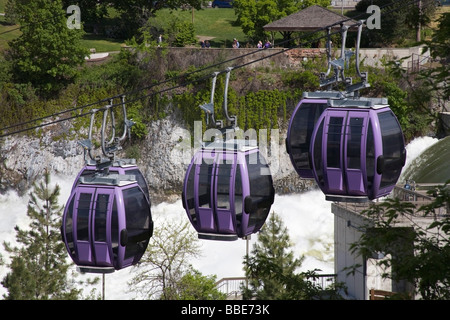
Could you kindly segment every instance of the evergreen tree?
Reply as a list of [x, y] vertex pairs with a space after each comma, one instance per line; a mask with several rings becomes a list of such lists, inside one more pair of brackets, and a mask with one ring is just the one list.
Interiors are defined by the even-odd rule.
[[23, 230], [16, 225], [15, 229], [17, 233], [16, 238], [18, 243], [23, 244], [19, 247], [13, 247], [8, 243], [4, 243], [5, 250], [11, 255], [11, 261], [9, 265], [10, 271], [3, 279], [1, 283], [8, 291], [8, 295], [4, 295], [5, 299], [18, 300], [77, 299], [80, 292], [68, 281], [67, 274], [69, 265], [66, 261], [67, 255], [64, 244], [61, 240], [61, 235], [59, 229], [62, 213], [62, 209], [58, 204], [58, 197], [60, 193], [60, 188], [57, 184], [52, 191], [50, 187], [50, 174], [46, 171], [43, 181], [38, 184], [34, 183], [34, 192], [30, 192], [30, 199], [28, 204], [27, 215], [31, 221], [29, 229]]
[[244, 268], [249, 279], [250, 288], [244, 291], [244, 299], [254, 298], [259, 299], [302, 299], [309, 298], [312, 294], [309, 290], [314, 289], [309, 282], [304, 280], [304, 275], [300, 273], [295, 273], [296, 269], [300, 267], [304, 258], [295, 258], [291, 248], [292, 244], [290, 240], [287, 228], [279, 216], [273, 213], [258, 235], [258, 242], [254, 244], [251, 255], [244, 258]]
[[9, 43], [10, 49], [6, 56], [12, 63], [12, 67], [14, 79], [17, 83], [30, 83], [41, 91], [41, 94], [49, 94], [57, 92], [77, 77], [79, 73], [78, 67], [83, 63], [88, 51], [79, 44], [83, 33], [82, 29], [69, 28], [67, 24], [68, 18], [60, 0], [15, 0], [15, 11], [17, 21], [21, 26], [22, 35]]

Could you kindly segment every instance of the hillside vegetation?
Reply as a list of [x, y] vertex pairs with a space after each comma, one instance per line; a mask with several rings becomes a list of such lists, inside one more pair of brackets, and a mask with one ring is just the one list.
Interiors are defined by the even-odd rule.
[[[0, 120], [0, 128], [30, 121], [83, 105], [94, 107], [91, 103], [104, 101], [113, 96], [132, 91], [137, 93], [128, 96], [130, 112], [138, 120], [133, 133], [138, 138], [144, 137], [147, 125], [156, 119], [163, 118], [175, 105], [188, 126], [192, 125], [194, 120], [203, 118], [201, 109], [192, 107], [209, 101], [210, 81], [204, 78], [213, 70], [199, 72], [193, 67], [183, 69], [169, 61], [166, 44], [157, 49], [156, 41], [150, 32], [155, 24], [146, 28], [149, 33], [137, 36], [127, 43], [133, 50], [122, 50], [103, 64], [86, 64], [78, 68], [79, 73], [75, 80], [57, 93], [42, 95], [39, 88], [29, 83], [14, 80], [11, 62], [0, 55], [0, 111], [3, 116]], [[285, 124], [304, 90], [318, 90], [318, 74], [326, 69], [326, 63], [323, 58], [306, 62], [293, 69], [281, 69], [277, 66], [251, 69], [243, 68], [233, 72], [228, 100], [229, 110], [239, 115], [240, 126], [244, 128], [276, 128]], [[438, 129], [432, 125], [436, 117], [433, 98], [428, 84], [416, 77], [406, 78], [394, 64], [387, 64], [378, 68], [368, 68], [371, 87], [362, 94], [373, 96], [387, 96], [404, 130], [407, 140], [419, 135], [428, 134]], [[158, 12], [156, 20], [181, 19], [184, 23], [193, 19], [197, 36], [210, 37], [213, 46], [228, 47], [228, 40], [243, 34], [234, 23], [234, 10], [207, 8], [203, 10], [170, 11], [165, 9]], [[110, 49], [101, 49], [104, 43], [121, 47], [121, 39], [106, 39], [86, 32], [81, 42], [85, 49], [96, 48], [97, 52]], [[216, 103], [219, 109], [222, 97], [223, 79], [218, 80]], [[75, 130], [87, 124], [86, 117], [73, 120]], [[2, 33], [0, 29], [0, 39], [19, 35], [19, 31]], [[252, 83], [251, 89], [243, 90], [242, 84]], [[222, 63], [226, 58], [222, 56], [212, 64]], [[25, 129], [29, 123], [13, 128], [17, 130]], [[15, 28], [1, 23], [0, 28]], [[43, 120], [30, 122], [38, 126]], [[354, 67], [346, 75], [354, 75]], [[75, 111], [62, 116], [77, 115]], [[225, 64], [214, 69], [225, 69]], [[155, 86], [162, 82], [164, 86]], [[178, 89], [170, 90], [171, 86]]]

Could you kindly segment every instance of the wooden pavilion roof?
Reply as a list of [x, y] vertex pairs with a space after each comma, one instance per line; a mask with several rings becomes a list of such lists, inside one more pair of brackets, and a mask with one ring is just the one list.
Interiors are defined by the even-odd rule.
[[[358, 22], [328, 9], [317, 5], [313, 5], [302, 10], [268, 24], [263, 27], [264, 31], [313, 31], [337, 23], [331, 29], [341, 29], [340, 22], [345, 20], [344, 25], [350, 26], [354, 25]], [[356, 26], [349, 29], [356, 29]]]

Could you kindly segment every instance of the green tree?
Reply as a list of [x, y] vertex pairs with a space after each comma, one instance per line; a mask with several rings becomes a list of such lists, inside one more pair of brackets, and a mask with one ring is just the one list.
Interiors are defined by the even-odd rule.
[[4, 241], [5, 250], [11, 255], [11, 261], [8, 266], [11, 270], [3, 279], [1, 284], [8, 290], [8, 294], [3, 296], [7, 299], [17, 300], [77, 299], [82, 291], [75, 288], [74, 283], [67, 276], [69, 265], [66, 261], [67, 255], [64, 243], [61, 241], [60, 224], [62, 209], [58, 204], [58, 197], [60, 193], [60, 188], [57, 184], [52, 190], [50, 184], [50, 174], [46, 171], [43, 181], [34, 185], [34, 192], [30, 192], [27, 214], [30, 220], [30, 228], [25, 230], [15, 227], [17, 241], [22, 246], [14, 247]]
[[201, 9], [202, 0], [160, 0], [156, 1], [152, 0], [117, 0], [109, 1], [103, 0], [101, 1], [110, 3], [118, 10], [121, 15], [122, 28], [124, 32], [124, 38], [130, 38], [137, 34], [138, 30], [146, 24], [149, 18], [154, 16], [157, 11], [164, 8], [168, 8], [172, 10], [176, 10], [180, 8], [193, 8], [199, 10]]
[[[386, 259], [380, 260], [379, 265], [393, 271], [383, 273], [383, 278], [389, 278], [396, 282], [402, 282], [412, 284], [411, 294], [425, 300], [446, 300], [450, 299], [450, 246], [450, 219], [447, 215], [441, 216], [436, 214], [441, 210], [450, 210], [450, 179], [445, 185], [437, 187], [428, 194], [435, 196], [431, 203], [422, 206], [417, 210], [425, 216], [431, 218], [429, 224], [422, 225], [412, 216], [417, 216], [415, 204], [397, 199], [388, 199], [380, 203], [373, 203], [370, 208], [361, 213], [369, 218], [371, 222], [366, 227], [367, 232], [363, 233], [359, 240], [351, 245], [351, 252], [366, 257], [371, 256], [373, 252], [382, 252], [386, 254]], [[410, 227], [398, 226], [403, 221], [410, 221]], [[400, 295], [399, 298], [412, 298], [408, 295]]]
[[[329, 5], [329, 0], [310, 0], [301, 2], [294, 0], [283, 0], [279, 1], [271, 0], [235, 0], [233, 5], [237, 18], [237, 23], [241, 26], [243, 31], [249, 39], [255, 43], [260, 40], [264, 40], [269, 37], [269, 33], [263, 30], [264, 25], [272, 22], [294, 13], [311, 5], [316, 4], [327, 7], [325, 6]], [[284, 33], [282, 32], [284, 40], [289, 39], [291, 33]]]
[[383, 47], [408, 45], [417, 41], [417, 34], [421, 29], [429, 24], [436, 8], [436, 1], [430, 0], [420, 0], [421, 8], [418, 7], [418, 1], [413, 3], [407, 0], [403, 0], [393, 3], [389, 0], [361, 0], [355, 7], [358, 15], [366, 13], [368, 5], [378, 5], [381, 9], [381, 24], [380, 29], [366, 29], [361, 41], [361, 47]]
[[72, 29], [67, 26], [67, 16], [60, 0], [15, 0], [15, 10], [18, 21], [21, 26], [21, 36], [9, 42], [10, 49], [6, 56], [12, 63], [12, 70], [15, 83], [30, 83], [40, 90], [42, 94], [49, 94], [57, 92], [69, 83], [73, 82], [79, 73], [78, 67], [83, 63], [88, 51], [79, 44], [83, 33], [81, 29]]
[[288, 231], [280, 217], [273, 212], [269, 219], [258, 235], [258, 242], [254, 244], [251, 255], [244, 258], [244, 269], [249, 280], [249, 288], [244, 291], [244, 299], [256, 298], [257, 299], [269, 299], [273, 300], [282, 299], [307, 299], [315, 295], [319, 292], [311, 283], [305, 280], [305, 274], [295, 272], [300, 267], [304, 257], [299, 258], [295, 258], [291, 248], [292, 244], [289, 237]]
[[180, 280], [177, 284], [176, 288], [176, 292], [173, 293], [174, 300], [223, 300], [227, 297], [225, 294], [220, 292], [216, 287], [216, 275], [204, 276], [198, 271], [192, 269], [183, 275]]
[[63, 7], [67, 8], [72, 5], [76, 5], [79, 6], [82, 15], [83, 25], [92, 25], [101, 23], [104, 18], [108, 15], [108, 8], [110, 5], [110, 1], [105, 1], [97, 0], [94, 6], [92, 0], [63, 0]]
[[16, 24], [17, 20], [17, 15], [16, 11], [15, 0], [7, 0], [5, 6], [5, 22], [12, 25]]
[[136, 274], [129, 283], [130, 291], [133, 291], [148, 299], [174, 300], [180, 297], [180, 293], [179, 286], [184, 276], [190, 272], [191, 268], [188, 262], [190, 258], [200, 256], [199, 243], [196, 234], [192, 229], [188, 221], [175, 222], [170, 220], [162, 223], [155, 229], [146, 252], [141, 260]]
[[434, 64], [432, 68], [425, 69], [419, 72], [420, 79], [424, 81], [428, 87], [435, 95], [435, 97], [440, 103], [445, 104], [450, 98], [450, 36], [449, 38], [450, 30], [450, 13], [448, 12], [442, 14], [438, 21], [438, 27], [434, 32], [431, 40], [424, 41], [426, 46], [424, 50], [429, 50], [432, 57], [437, 63]]

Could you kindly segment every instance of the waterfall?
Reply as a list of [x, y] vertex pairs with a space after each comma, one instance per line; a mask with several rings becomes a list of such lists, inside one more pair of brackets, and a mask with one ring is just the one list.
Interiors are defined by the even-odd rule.
[[[271, 210], [279, 215], [288, 229], [294, 252], [296, 257], [306, 256], [300, 271], [320, 269], [320, 273], [334, 273], [334, 217], [331, 211], [331, 203], [325, 200], [324, 196], [318, 189], [299, 194], [277, 195]], [[227, 242], [200, 240], [202, 244], [202, 257], [191, 261], [192, 266], [204, 275], [216, 274], [217, 278], [243, 276], [243, 258], [246, 253], [246, 242], [242, 240]], [[26, 229], [29, 223], [26, 213], [29, 196], [27, 194], [21, 197], [14, 191], [10, 191], [0, 196], [0, 253], [5, 261], [9, 260], [3, 246], [4, 240], [16, 246], [14, 225]], [[128, 293], [127, 281], [132, 278], [134, 268], [128, 268], [106, 275], [106, 299], [130, 299], [135, 298], [134, 293]], [[152, 207], [152, 213], [155, 225], [159, 219], [175, 218], [187, 219], [180, 199], [172, 203], [161, 203]], [[436, 139], [423, 137], [413, 140], [407, 147], [407, 161], [405, 169], [426, 149], [438, 141]], [[57, 184], [61, 187], [60, 204], [64, 205], [69, 196], [73, 177], [57, 175], [53, 175], [51, 179], [52, 185]], [[0, 281], [7, 274], [8, 270], [3, 265], [0, 269]], [[257, 235], [252, 235], [249, 245], [250, 252], [253, 244], [257, 241]], [[6, 290], [0, 286], [0, 295], [6, 294]], [[97, 289], [97, 293], [101, 293], [101, 282]]]
[[[425, 148], [421, 153], [409, 161], [409, 164], [403, 171], [401, 179], [405, 180], [409, 179], [413, 180], [417, 183], [442, 183], [449, 179], [450, 179], [450, 136], [439, 140], [427, 137], [420, 140], [416, 139], [418, 144], [423, 144]], [[419, 148], [411, 148], [413, 151]]]

